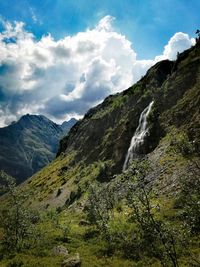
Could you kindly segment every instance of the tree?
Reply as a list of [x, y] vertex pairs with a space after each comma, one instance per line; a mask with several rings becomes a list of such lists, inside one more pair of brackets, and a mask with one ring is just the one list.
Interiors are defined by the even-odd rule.
[[102, 188], [92, 187], [90, 188], [90, 192], [88, 201], [87, 212], [88, 210], [87, 216], [89, 221], [97, 226], [97, 228], [101, 233], [107, 242], [110, 243], [109, 224], [109, 222], [112, 216], [112, 211], [114, 207], [114, 202], [113, 195], [109, 190], [108, 186], [102, 186]]
[[[158, 259], [162, 262], [163, 266], [179, 266], [176, 253], [175, 239], [173, 229], [166, 223], [158, 219], [159, 216], [156, 216], [155, 211], [151, 202], [151, 188], [148, 181], [145, 178], [149, 167], [146, 161], [142, 161], [140, 162], [134, 162], [127, 172], [122, 175], [114, 179], [109, 184], [103, 185], [99, 188], [91, 188], [88, 204], [88, 219], [96, 225], [101, 235], [107, 243], [111, 252], [119, 250], [127, 257], [136, 259], [140, 259], [144, 256], [153, 257]], [[118, 223], [120, 218], [117, 214], [117, 209], [116, 208], [120, 201], [123, 203], [128, 215], [126, 220], [120, 220], [120, 226]]]
[[1, 207], [0, 214], [0, 225], [3, 229], [3, 246], [4, 250], [8, 253], [13, 253], [22, 251], [24, 248], [28, 248], [35, 239], [35, 229], [34, 225], [38, 220], [38, 215], [30, 211], [24, 207], [24, 196], [17, 191], [16, 184], [14, 178], [6, 174], [5, 172], [1, 171], [0, 174], [0, 187], [3, 191], [7, 193], [7, 197], [6, 198], [4, 207]]
[[148, 169], [147, 163], [146, 165], [144, 160], [143, 162], [136, 162], [131, 175], [133, 179], [129, 186], [129, 191], [127, 196], [127, 200], [128, 204], [132, 210], [132, 220], [136, 225], [138, 230], [137, 235], [139, 236], [140, 244], [139, 246], [144, 250], [148, 251], [152, 257], [153, 255], [159, 258], [165, 267], [166, 262], [170, 261], [173, 267], [179, 266], [176, 253], [175, 240], [174, 236], [173, 231], [168, 225], [161, 220], [157, 219], [153, 206], [151, 202], [151, 187], [147, 185], [149, 182], [145, 179]]

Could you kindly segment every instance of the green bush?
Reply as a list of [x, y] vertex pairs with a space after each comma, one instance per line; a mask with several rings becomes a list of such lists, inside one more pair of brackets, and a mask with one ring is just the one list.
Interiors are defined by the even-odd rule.
[[193, 142], [190, 141], [187, 134], [183, 132], [184, 133], [181, 133], [177, 134], [171, 144], [173, 145], [177, 153], [181, 153], [183, 156], [187, 156], [193, 154], [195, 152], [195, 148]]
[[14, 259], [10, 261], [7, 265], [7, 267], [19, 267], [23, 266], [23, 261], [19, 259]]

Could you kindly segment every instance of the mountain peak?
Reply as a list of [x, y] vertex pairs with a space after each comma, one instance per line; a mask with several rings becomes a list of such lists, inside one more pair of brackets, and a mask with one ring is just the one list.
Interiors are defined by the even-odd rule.
[[44, 115], [40, 115], [30, 114], [28, 113], [24, 115], [18, 120], [21, 121], [26, 121], [30, 120], [28, 121], [32, 120], [32, 121], [36, 120], [40, 119], [38, 120], [50, 121], [52, 120], [50, 120], [46, 117]]
[[42, 115], [35, 115], [27, 114], [22, 116], [19, 120], [6, 127], [0, 129], [0, 168], [16, 178], [17, 182], [21, 182], [49, 163], [55, 156], [57, 152], [60, 139], [66, 135], [75, 122], [74, 120], [70, 120], [68, 126], [68, 122], [65, 122], [63, 126], [57, 124]]
[[62, 129], [65, 131], [65, 130], [69, 130], [69, 128], [70, 128], [74, 125], [76, 124], [77, 120], [74, 118], [69, 119], [71, 120], [65, 121], [61, 124]]

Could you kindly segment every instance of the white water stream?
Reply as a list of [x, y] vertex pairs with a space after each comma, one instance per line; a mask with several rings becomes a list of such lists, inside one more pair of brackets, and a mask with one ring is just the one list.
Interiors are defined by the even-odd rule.
[[123, 171], [124, 171], [128, 168], [129, 164], [137, 154], [138, 148], [143, 144], [145, 136], [147, 135], [148, 131], [147, 119], [153, 105], [154, 101], [152, 101], [143, 111], [140, 116], [139, 120], [139, 124], [133, 136], [127, 153], [123, 167]]

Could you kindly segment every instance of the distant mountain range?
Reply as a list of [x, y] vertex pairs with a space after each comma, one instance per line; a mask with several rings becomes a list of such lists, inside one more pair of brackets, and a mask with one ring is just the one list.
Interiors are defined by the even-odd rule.
[[7, 173], [15, 177], [18, 183], [22, 182], [28, 177], [29, 177], [53, 160], [57, 152], [59, 144], [60, 139], [64, 137], [68, 132], [73, 125], [78, 121], [74, 118], [66, 122], [61, 125], [55, 123], [44, 116], [40, 115], [30, 115], [28, 114], [21, 117], [19, 121], [15, 122], [8, 126], [0, 129], [0, 170], [3, 170]]

